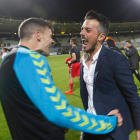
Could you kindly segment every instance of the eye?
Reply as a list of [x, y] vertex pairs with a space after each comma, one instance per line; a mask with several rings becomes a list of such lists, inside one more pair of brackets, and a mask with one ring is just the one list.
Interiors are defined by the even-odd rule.
[[88, 34], [91, 30], [87, 30]]

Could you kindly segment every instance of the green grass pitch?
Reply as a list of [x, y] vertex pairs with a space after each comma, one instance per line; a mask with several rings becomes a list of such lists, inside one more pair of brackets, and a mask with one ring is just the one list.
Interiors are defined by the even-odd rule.
[[[54, 81], [55, 85], [64, 93], [65, 91], [69, 89], [69, 77], [68, 72], [69, 68], [68, 67], [65, 63], [66, 58], [70, 57], [70, 55], [66, 54], [68, 55], [63, 55], [51, 56], [47, 57], [47, 59], [49, 63], [51, 68]], [[69, 102], [69, 104], [74, 106], [75, 107], [83, 108], [83, 107], [80, 96], [80, 86], [78, 78], [74, 78], [74, 94], [72, 95], [65, 95], [67, 98]], [[12, 140], [11, 137], [7, 124], [5, 119], [1, 105], [0, 103], [0, 140]], [[65, 140], [79, 140], [80, 138], [80, 132], [78, 131], [73, 130], [69, 130], [65, 137]], [[133, 131], [130, 136], [130, 140], [136, 140], [136, 135], [135, 131]], [[138, 88], [140, 85], [140, 84], [134, 75], [134, 79], [137, 86]], [[138, 92], [140, 96], [140, 89]], [[140, 55], [140, 50], [139, 53]]]

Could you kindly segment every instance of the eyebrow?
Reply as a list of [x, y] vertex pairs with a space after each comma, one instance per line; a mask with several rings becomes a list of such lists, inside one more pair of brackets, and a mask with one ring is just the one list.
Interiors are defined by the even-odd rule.
[[89, 29], [93, 29], [89, 27], [81, 27], [81, 29], [87, 29], [85, 30]]

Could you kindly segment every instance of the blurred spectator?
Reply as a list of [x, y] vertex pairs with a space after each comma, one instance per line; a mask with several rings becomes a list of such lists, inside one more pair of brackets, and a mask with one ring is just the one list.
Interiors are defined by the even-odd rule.
[[10, 47], [10, 43], [7, 43], [7, 47]]
[[128, 58], [130, 65], [131, 65], [132, 73], [135, 74], [136, 77], [139, 81], [140, 82], [139, 67], [139, 55], [137, 50], [132, 44], [130, 40], [126, 40], [126, 46], [124, 47], [124, 51], [126, 55]]
[[[105, 45], [105, 41], [106, 42], [109, 48], [113, 50], [115, 50], [121, 53], [122, 53], [120, 49], [116, 46], [116, 44], [115, 40], [111, 39], [113, 38], [107, 37], [106, 38], [104, 43]], [[107, 47], [106, 44], [105, 46]]]
[[7, 54], [7, 48], [3, 47], [5, 48], [2, 48], [2, 61], [4, 59]]
[[3, 48], [2, 49], [2, 62], [6, 56], [12, 49], [13, 48], [5, 47]]
[[71, 58], [72, 59], [65, 63], [70, 65], [69, 74], [69, 91], [65, 91], [66, 94], [73, 94], [73, 88], [74, 82], [73, 78], [76, 77], [78, 77], [80, 80], [80, 66], [81, 68], [80, 61], [80, 52], [77, 46], [77, 38], [73, 38], [75, 37], [71, 38], [70, 43], [70, 44], [72, 47], [70, 51]]
[[9, 50], [9, 52], [14, 48], [10, 47]]

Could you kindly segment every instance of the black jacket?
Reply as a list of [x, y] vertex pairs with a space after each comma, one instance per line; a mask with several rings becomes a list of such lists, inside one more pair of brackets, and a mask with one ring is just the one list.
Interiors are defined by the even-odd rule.
[[131, 69], [134, 70], [138, 70], [139, 68], [139, 55], [135, 47], [133, 46], [130, 47], [126, 49], [124, 49], [124, 51], [126, 55], [128, 58], [129, 62], [131, 66]]

